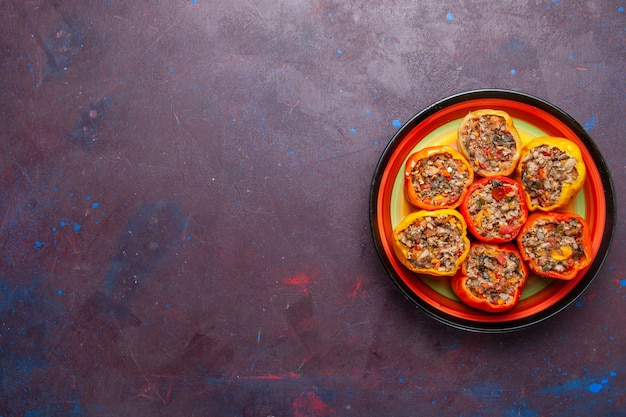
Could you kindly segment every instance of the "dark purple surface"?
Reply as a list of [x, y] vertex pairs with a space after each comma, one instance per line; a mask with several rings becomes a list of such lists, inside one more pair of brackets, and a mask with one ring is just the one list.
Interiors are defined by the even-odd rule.
[[[232, 1], [220, 5], [207, 1], [10, 1], [0, 2], [0, 152], [1, 158], [0, 218], [2, 245], [0, 272], [0, 416], [395, 416], [434, 415], [467, 416], [620, 415], [626, 407], [626, 261], [620, 252], [626, 242], [622, 216], [626, 192], [626, 158], [622, 147], [624, 130], [624, 4], [617, 2], [556, 1], [479, 3], [446, 2]], [[368, 222], [368, 199], [372, 174], [383, 149], [396, 130], [422, 108], [449, 95], [479, 88], [504, 88], [529, 93], [555, 104], [578, 120], [593, 137], [613, 174], [617, 198], [618, 222], [612, 248], [597, 278], [576, 304], [544, 323], [512, 334], [484, 335], [455, 330], [436, 321], [407, 303], [383, 270], [374, 250]]]

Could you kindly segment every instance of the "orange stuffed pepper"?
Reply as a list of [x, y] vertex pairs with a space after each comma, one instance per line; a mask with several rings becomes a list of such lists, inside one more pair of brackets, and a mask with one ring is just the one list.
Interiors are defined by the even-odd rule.
[[414, 206], [422, 209], [433, 210], [447, 208], [455, 208], [459, 206], [474, 178], [474, 173], [469, 163], [459, 152], [448, 146], [436, 146], [423, 149], [409, 156], [405, 167], [405, 190], [408, 201]]

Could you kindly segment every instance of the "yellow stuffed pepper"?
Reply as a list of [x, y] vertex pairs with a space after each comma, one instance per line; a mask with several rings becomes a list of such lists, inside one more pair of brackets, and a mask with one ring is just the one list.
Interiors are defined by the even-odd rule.
[[470, 242], [467, 236], [467, 226], [464, 219], [458, 211], [451, 209], [439, 209], [441, 210], [428, 211], [424, 210], [411, 213], [404, 218], [394, 230], [392, 240], [393, 249], [399, 261], [413, 272], [437, 276], [451, 276], [455, 274], [469, 252]]
[[547, 136], [533, 139], [526, 144], [522, 149], [520, 161], [517, 168], [517, 174], [522, 184], [527, 205], [530, 211], [552, 211], [564, 207], [573, 199], [583, 186], [586, 178], [586, 169], [580, 149], [573, 141], [564, 138]]
[[520, 157], [520, 152], [522, 145], [520, 136], [510, 115], [502, 110], [483, 109], [471, 112], [465, 116], [458, 128], [457, 144], [460, 151], [470, 162], [475, 173], [484, 177], [499, 176], [507, 176], [514, 172]]

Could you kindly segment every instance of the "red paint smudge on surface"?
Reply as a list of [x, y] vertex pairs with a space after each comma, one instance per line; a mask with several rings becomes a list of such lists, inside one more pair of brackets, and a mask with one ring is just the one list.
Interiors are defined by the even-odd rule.
[[308, 295], [308, 286], [310, 282], [309, 276], [304, 273], [300, 272], [296, 272], [294, 275], [283, 279], [282, 282], [283, 285], [288, 285], [294, 287], [301, 287], [302, 292]]
[[588, 302], [591, 301], [597, 297], [597, 294], [595, 293], [590, 293], [588, 294], [583, 296], [582, 299], [584, 302]]
[[174, 375], [165, 375], [155, 374], [147, 376], [142, 374], [142, 378], [144, 381], [144, 387], [136, 394], [136, 398], [141, 398], [164, 405], [168, 405], [171, 401], [173, 388], [177, 377]]
[[310, 391], [304, 393], [293, 399], [292, 404], [293, 413], [294, 417], [326, 417], [335, 415], [334, 411], [329, 406], [316, 396], [314, 392]]
[[305, 274], [300, 272], [296, 272], [293, 276], [283, 279], [283, 284], [288, 285], [301, 286], [310, 284], [309, 283], [309, 277]]
[[355, 288], [349, 293], [349, 297], [353, 300], [355, 299], [361, 287], [363, 280], [363, 276], [359, 276], [356, 283]]

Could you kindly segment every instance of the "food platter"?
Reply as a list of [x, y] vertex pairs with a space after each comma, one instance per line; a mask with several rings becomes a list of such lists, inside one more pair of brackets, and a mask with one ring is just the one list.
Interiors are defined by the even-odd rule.
[[[552, 317], [576, 301], [594, 280], [604, 261], [614, 233], [616, 208], [613, 184], [606, 164], [596, 145], [582, 126], [573, 118], [552, 104], [531, 95], [507, 90], [477, 90], [458, 94], [434, 103], [417, 114], [404, 124], [390, 140], [380, 158], [372, 180], [369, 211], [372, 234], [378, 255], [388, 275], [407, 299], [434, 318], [451, 326], [469, 331], [498, 333], [523, 329]], [[451, 290], [448, 278], [417, 274], [404, 267], [395, 256], [391, 242], [392, 231], [404, 217], [416, 209], [410, 205], [405, 197], [403, 187], [405, 162], [412, 153], [429, 146], [448, 145], [456, 148], [457, 129], [464, 116], [471, 111], [490, 108], [505, 111], [512, 117], [523, 143], [540, 136], [556, 136], [574, 141], [581, 149], [587, 170], [587, 177], [583, 188], [563, 210], [578, 214], [587, 220], [592, 233], [593, 262], [570, 281], [543, 278], [532, 274], [524, 287], [520, 301], [513, 309], [499, 313], [482, 312], [463, 304]]]

